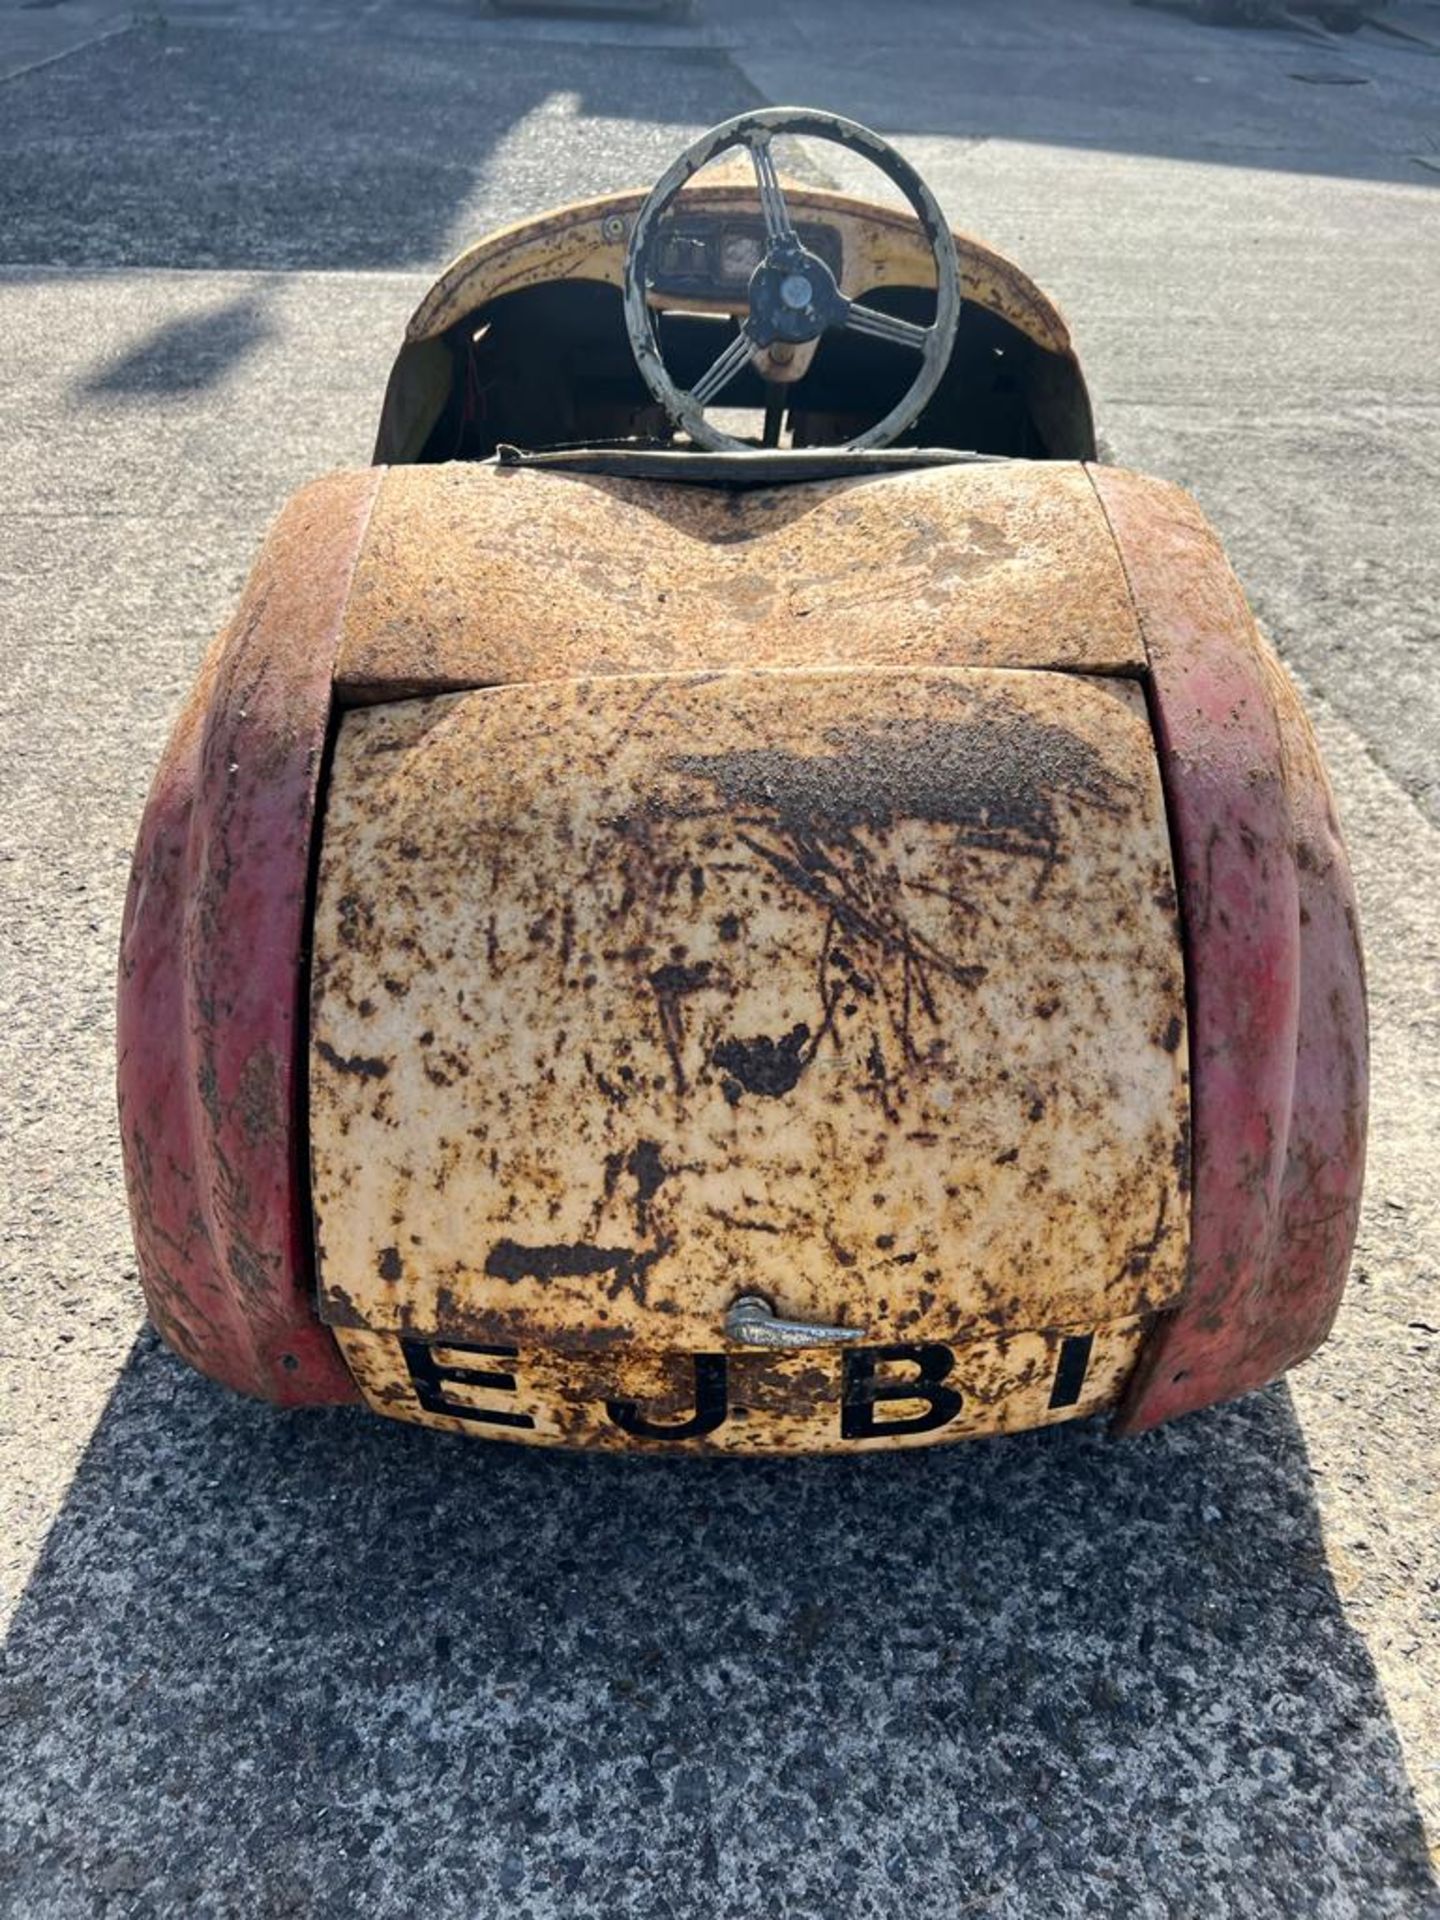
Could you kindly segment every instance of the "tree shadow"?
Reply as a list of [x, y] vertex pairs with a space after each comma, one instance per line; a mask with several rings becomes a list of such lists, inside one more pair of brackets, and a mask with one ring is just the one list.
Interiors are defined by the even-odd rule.
[[1302, 1437], [1283, 1388], [1122, 1445], [1085, 1426], [910, 1455], [795, 1463], [557, 1456], [445, 1438], [347, 1413], [284, 1416], [232, 1399], [182, 1370], [145, 1335], [135, 1348], [47, 1542], [10, 1633], [0, 1747], [4, 1914], [448, 1915], [839, 1914], [1421, 1916], [1436, 1898], [1397, 1743], [1365, 1646], [1348, 1626], [1325, 1562]]
[[100, 364], [75, 389], [79, 399], [134, 398], [146, 400], [168, 396], [191, 396], [217, 385], [237, 366], [275, 334], [275, 326], [265, 310], [264, 291], [242, 294], [204, 312], [182, 315], [166, 321], [118, 359]]

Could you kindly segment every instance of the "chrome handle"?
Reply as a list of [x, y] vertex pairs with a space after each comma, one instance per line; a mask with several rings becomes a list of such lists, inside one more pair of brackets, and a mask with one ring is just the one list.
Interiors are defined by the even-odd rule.
[[736, 1343], [755, 1347], [789, 1349], [856, 1343], [867, 1338], [868, 1329], [787, 1320], [776, 1317], [770, 1303], [760, 1296], [746, 1295], [737, 1299], [727, 1311], [724, 1323], [725, 1334]]

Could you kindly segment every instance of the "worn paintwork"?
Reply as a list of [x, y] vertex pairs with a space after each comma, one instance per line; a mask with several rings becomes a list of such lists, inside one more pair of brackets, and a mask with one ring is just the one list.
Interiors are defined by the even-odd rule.
[[[729, 1350], [732, 1419], [692, 1443], [737, 1448], [918, 1444], [1111, 1405], [1138, 1348], [1118, 1420], [1129, 1431], [1271, 1380], [1325, 1337], [1343, 1285], [1358, 1211], [1367, 1098], [1363, 977], [1348, 869], [1311, 731], [1197, 508], [1179, 491], [1110, 470], [995, 465], [736, 496], [521, 475], [537, 534], [508, 521], [509, 554], [483, 530], [514, 475], [336, 475], [286, 509], [176, 731], [146, 809], [124, 926], [119, 1006], [121, 1130], [141, 1274], [155, 1324], [187, 1360], [230, 1385], [294, 1405], [356, 1395], [312, 1295], [299, 1047], [315, 812], [333, 700], [389, 702], [458, 677], [491, 689], [350, 710], [342, 723], [316, 938], [315, 1193], [326, 1241], [326, 1299], [365, 1390], [396, 1412], [397, 1334], [513, 1347], [520, 1379], [560, 1409], [530, 1437], [619, 1445], [610, 1401], [683, 1415], [698, 1356]], [[723, 1340], [723, 1309], [744, 1291], [796, 1319], [865, 1321], [867, 1343], [947, 1346], [964, 1405], [923, 1431], [835, 1433], [840, 1356], [742, 1354]], [[1178, 860], [1194, 1056], [1194, 1193], [1188, 1204], [1186, 1027], [1160, 785]], [[1090, 1366], [1075, 1403], [1037, 1405], [1047, 1367], [1088, 1333]], [[611, 512], [648, 531], [623, 567], [595, 525]], [[545, 583], [545, 541], [578, 563]], [[428, 518], [436, 532], [428, 587], [417, 559]], [[995, 1148], [965, 1161], [964, 1126]], [[607, 913], [631, 930], [600, 945]]]
[[313, 1305], [309, 1208], [301, 1150], [303, 1000], [312, 843], [341, 615], [379, 476], [363, 472], [333, 477], [299, 493], [282, 514], [260, 554], [235, 618], [212, 651], [157, 772], [138, 838], [123, 924], [118, 997], [118, 1089], [121, 1139], [140, 1276], [152, 1320], [170, 1345], [199, 1370], [235, 1388], [288, 1405], [355, 1399], [357, 1391]]
[[[901, 395], [880, 417], [845, 438], [852, 449], [885, 447], [914, 425], [950, 366], [961, 302], [960, 266], [953, 236], [928, 185], [902, 155], [864, 125], [823, 111], [775, 106], [741, 114], [707, 131], [682, 152], [661, 175], [631, 222], [623, 280], [624, 318], [635, 366], [673, 425], [696, 447], [744, 452], [749, 442], [725, 430], [700, 392], [675, 385], [662, 350], [658, 318], [673, 300], [660, 283], [657, 266], [667, 225], [681, 216], [684, 186], [723, 154], [742, 149], [753, 163], [769, 240], [739, 304], [725, 309], [746, 320], [735, 343], [744, 360], [765, 378], [799, 379], [821, 335], [880, 322], [879, 314], [850, 299], [844, 288], [844, 241], [832, 223], [827, 232], [839, 241], [839, 279], [818, 253], [807, 253], [791, 223], [794, 215], [776, 171], [772, 142], [778, 137], [811, 138], [863, 155], [907, 201], [932, 256], [921, 285], [934, 288], [933, 318], [910, 344], [919, 350], [919, 363]], [[804, 288], [798, 309], [784, 299], [785, 287]]]
[[[497, 231], [457, 256], [443, 271], [414, 312], [405, 332], [409, 343], [433, 338], [497, 296], [547, 281], [580, 278], [622, 287], [630, 228], [647, 195], [643, 190], [574, 203]], [[838, 233], [841, 245], [840, 289], [850, 299], [885, 286], [934, 287], [936, 268], [928, 240], [909, 210], [882, 205], [810, 186], [787, 177], [783, 187], [795, 221], [827, 223]], [[970, 234], [955, 232], [964, 297], [997, 314], [1046, 351], [1062, 355], [1074, 353], [1068, 327], [1057, 306], [1015, 264]], [[752, 181], [687, 188], [680, 202], [686, 214], [733, 212], [759, 217], [759, 198]]]
[[698, 1355], [675, 1350], [578, 1353], [554, 1349], [477, 1351], [443, 1342], [406, 1344], [398, 1335], [339, 1327], [337, 1337], [368, 1404], [378, 1413], [438, 1429], [539, 1445], [646, 1451], [852, 1453], [940, 1443], [985, 1434], [1019, 1431], [1101, 1413], [1114, 1404], [1133, 1365], [1146, 1322], [1133, 1318], [1095, 1329], [1007, 1332], [954, 1347], [916, 1348], [884, 1358], [871, 1351], [762, 1354], [718, 1346]]
[[[500, 296], [545, 283], [579, 279], [623, 288], [625, 259], [632, 224], [647, 195], [639, 190], [572, 204], [491, 234], [463, 253], [444, 270], [412, 316], [387, 389], [374, 456], [381, 461], [416, 460], [449, 388], [453, 370], [441, 339], [450, 329]], [[957, 231], [952, 234], [958, 257], [963, 299], [1007, 322], [1044, 352], [1061, 377], [1051, 382], [1066, 423], [1065, 450], [1078, 454], [1094, 453], [1094, 432], [1088, 395], [1066, 322], [1056, 305], [1015, 264], [970, 235]], [[892, 287], [934, 287], [935, 262], [923, 230], [908, 211], [826, 191], [786, 178], [784, 192], [797, 222], [827, 223], [838, 235], [841, 261], [840, 290], [849, 299]], [[685, 214], [739, 214], [758, 219], [759, 202], [753, 178], [690, 187], [680, 199]], [[690, 298], [678, 303], [696, 311], [736, 312], [734, 303]], [[804, 349], [793, 373], [809, 362]]]
[[627, 677], [498, 688], [349, 712], [336, 747], [316, 908], [310, 1113], [322, 1313], [338, 1325], [573, 1352], [708, 1351], [738, 1294], [761, 1293], [787, 1318], [865, 1327], [875, 1342], [970, 1342], [991, 1334], [1095, 1327], [1161, 1309], [1183, 1287], [1188, 1237], [1183, 1171], [1188, 1127], [1184, 987], [1167, 833], [1143, 694], [1133, 682], [1001, 670]]
[[610, 673], [843, 666], [995, 665], [1135, 673], [1145, 670], [1144, 648], [1115, 544], [1084, 468], [1076, 463], [997, 462], [742, 492], [469, 465], [395, 468], [385, 477], [356, 574], [335, 671], [343, 700], [354, 702], [453, 688]]
[[1098, 467], [1092, 473], [1123, 557], [1149, 653], [1158, 752], [1175, 839], [1188, 946], [1194, 1071], [1194, 1189], [1190, 1287], [1182, 1309], [1156, 1325], [1121, 1417], [1131, 1431], [1267, 1383], [1311, 1352], [1330, 1328], [1349, 1268], [1363, 1177], [1367, 1098], [1367, 1044], [1363, 970], [1352, 884], [1328, 783], [1295, 691], [1261, 638], [1217, 539], [1193, 501], [1178, 488]]

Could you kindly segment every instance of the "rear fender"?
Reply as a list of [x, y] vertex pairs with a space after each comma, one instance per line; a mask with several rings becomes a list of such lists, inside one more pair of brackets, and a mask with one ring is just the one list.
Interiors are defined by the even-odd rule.
[[232, 1388], [285, 1405], [349, 1401], [359, 1396], [331, 1335], [315, 1316], [303, 1115], [303, 1016], [312, 850], [341, 619], [380, 475], [372, 470], [330, 477], [295, 496], [268, 537], [235, 618], [213, 648], [157, 772], [140, 830], [123, 922], [118, 1003], [118, 1092], [121, 1138], [141, 1280], [152, 1319], [166, 1342], [197, 1369]]
[[1156, 1321], [1117, 1419], [1118, 1431], [1135, 1433], [1181, 1413], [1261, 1387], [1312, 1353], [1331, 1328], [1349, 1268], [1363, 1181], [1368, 1072], [1365, 984], [1353, 887], [1330, 788], [1297, 693], [1258, 630], [1214, 532], [1183, 491], [1115, 469], [1090, 469], [1126, 570], [1149, 660], [1152, 713], [1173, 838], [1187, 946], [1193, 1086], [1193, 1233], [1188, 1291], [1180, 1307]]

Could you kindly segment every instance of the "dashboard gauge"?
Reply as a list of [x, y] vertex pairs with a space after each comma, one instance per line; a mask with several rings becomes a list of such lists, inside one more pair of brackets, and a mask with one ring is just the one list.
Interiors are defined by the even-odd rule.
[[761, 259], [763, 249], [761, 236], [756, 232], [727, 228], [722, 234], [720, 252], [720, 279], [728, 285], [746, 286]]

